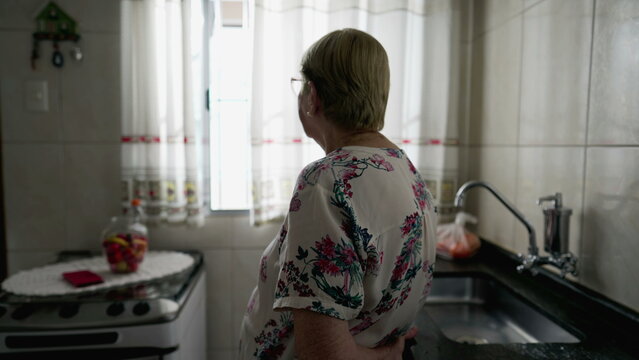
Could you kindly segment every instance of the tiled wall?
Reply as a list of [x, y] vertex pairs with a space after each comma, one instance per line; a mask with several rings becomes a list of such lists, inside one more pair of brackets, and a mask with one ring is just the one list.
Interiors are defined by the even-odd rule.
[[[35, 0], [0, 0], [0, 45], [3, 49], [0, 61], [0, 78], [2, 109], [2, 153], [4, 164], [5, 205], [10, 272], [52, 260], [56, 252], [62, 249], [79, 249], [97, 245], [95, 231], [104, 226], [105, 219], [118, 211], [117, 196], [119, 189], [119, 9], [116, 2], [94, 1], [59, 1], [59, 5], [80, 22], [81, 40], [79, 44], [85, 56], [81, 63], [71, 60], [69, 43], [59, 43], [65, 60], [64, 68], [58, 69], [51, 64], [53, 46], [51, 42], [40, 43], [40, 56], [35, 70], [31, 70], [30, 59], [32, 44], [31, 35], [35, 30], [35, 16], [46, 2]], [[25, 82], [47, 80], [49, 112], [36, 112], [27, 110], [25, 104]]]
[[[577, 281], [627, 306], [639, 311], [639, 217], [639, 21], [639, 3], [635, 0], [476, 0], [474, 4], [474, 28], [472, 41], [472, 70], [468, 146], [469, 178], [485, 180], [491, 183], [516, 205], [537, 229], [537, 244], [542, 246], [542, 212], [535, 202], [537, 198], [559, 192], [563, 193], [565, 206], [572, 208], [570, 248], [579, 258], [581, 272]], [[478, 233], [517, 253], [527, 250], [527, 234], [524, 227], [486, 191], [474, 189], [468, 198], [480, 220]]]

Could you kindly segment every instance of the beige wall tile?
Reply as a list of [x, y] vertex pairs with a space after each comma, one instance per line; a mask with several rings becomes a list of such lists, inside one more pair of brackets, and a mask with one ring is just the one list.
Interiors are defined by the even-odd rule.
[[231, 228], [231, 236], [233, 243], [233, 247], [239, 249], [245, 249], [264, 250], [269, 243], [279, 234], [282, 223], [278, 222], [259, 226], [251, 226], [249, 216], [245, 215], [243, 216], [234, 216], [230, 224]]
[[[259, 231], [249, 226], [248, 215], [242, 214], [215, 213], [206, 217], [203, 227], [193, 227], [182, 225], [171, 225], [165, 224], [161, 226], [150, 226], [151, 243], [161, 248], [176, 249], [226, 250], [239, 247], [262, 249], [266, 247], [266, 240], [259, 236]], [[235, 226], [236, 222], [242, 223], [239, 219], [244, 219], [247, 228], [240, 230]], [[267, 232], [267, 226], [258, 228]], [[247, 237], [242, 240], [238, 237]]]
[[186, 229], [183, 227], [178, 231], [183, 232], [187, 231], [193, 233], [193, 237], [189, 239], [189, 246], [198, 249], [229, 249], [235, 247], [237, 242], [233, 234], [233, 227], [229, 224], [233, 224], [236, 216], [232, 215], [213, 215], [206, 218], [204, 226], [201, 228], [192, 228]]
[[101, 0], [59, 0], [55, 2], [79, 23], [79, 29], [81, 36], [83, 32], [119, 32], [120, 24], [120, 5], [121, 1]]
[[230, 214], [214, 213], [206, 218], [202, 228], [175, 225], [149, 226], [151, 244], [163, 249], [185, 249], [190, 248], [208, 250], [241, 249], [262, 251], [279, 232], [281, 223], [268, 224], [256, 227], [250, 225], [248, 214]]
[[[158, 250], [179, 250], [197, 248], [190, 245], [196, 242], [194, 239], [205, 235], [200, 228], [192, 228], [181, 225], [171, 225], [167, 224], [157, 225], [148, 224], [149, 236], [149, 249]], [[199, 248], [203, 250], [208, 248]]]
[[519, 90], [521, 59], [521, 17], [516, 17], [478, 39], [473, 43], [470, 118], [470, 144], [477, 145], [517, 145], [519, 110]]
[[65, 248], [71, 250], [91, 250], [100, 251], [101, 240], [100, 236], [112, 216], [119, 215], [121, 210], [120, 161], [120, 150], [119, 145], [100, 144], [66, 144], [64, 148], [64, 162], [63, 166], [66, 234]]
[[502, 25], [523, 10], [524, 2], [523, 0], [475, 0], [472, 2], [474, 7], [473, 34], [475, 38]]
[[523, 5], [526, 10], [538, 4], [549, 0], [524, 0], [524, 5]]
[[41, 9], [46, 3], [38, 0], [2, 0], [0, 3], [0, 30], [7, 29], [14, 29], [26, 30], [32, 32], [36, 29], [34, 20]]
[[9, 250], [8, 255], [8, 274], [10, 276], [20, 271], [27, 270], [37, 267], [44, 266], [55, 262], [57, 257], [57, 251], [31, 251]]
[[10, 144], [4, 143], [2, 148], [3, 164], [4, 188], [7, 246], [9, 250], [60, 250], [64, 248], [66, 231], [65, 226], [65, 207], [63, 165], [63, 149], [61, 145], [41, 144]]
[[105, 141], [119, 144], [121, 123], [120, 74], [119, 34], [97, 34], [89, 33], [84, 36], [81, 46], [84, 56], [83, 61], [77, 62], [68, 57], [63, 68], [64, 73], [61, 79], [62, 103], [62, 119], [63, 141]]
[[[25, 31], [0, 31], [0, 48], [4, 49], [0, 63], [0, 98], [2, 102], [2, 141], [41, 141], [54, 142], [59, 140], [61, 136], [60, 95], [60, 72], [51, 65], [52, 46], [43, 43], [40, 47], [40, 58], [37, 62], [36, 70], [32, 70], [29, 58], [31, 51], [31, 32]], [[25, 102], [25, 85], [26, 81], [46, 81], [48, 90], [48, 102], [49, 110], [45, 112], [27, 110]]]
[[149, 226], [151, 246], [164, 249], [189, 249], [212, 250], [227, 250], [233, 247], [235, 242], [232, 233], [232, 226], [229, 226], [233, 220], [232, 216], [222, 215], [214, 215], [206, 217], [203, 227], [195, 227], [179, 224], [166, 224]]
[[552, 144], [559, 145], [568, 144], [583, 145], [586, 141], [586, 120], [592, 20], [592, 1], [573, 0], [563, 1], [554, 1], [546, 0], [524, 13], [523, 48], [521, 90], [520, 144]]
[[639, 287], [629, 285], [639, 283], [639, 242], [636, 241], [639, 230], [637, 219], [639, 212], [639, 147], [628, 148], [589, 148], [587, 154], [587, 165], [585, 191], [585, 217], [581, 256], [582, 270], [580, 277], [582, 283], [605, 295], [634, 309], [639, 311]]
[[[547, 204], [543, 207], [537, 205], [535, 201], [544, 196], [553, 195], [558, 192], [562, 193], [564, 207], [571, 208], [573, 212], [570, 221], [570, 228], [569, 249], [574, 255], [579, 256], [579, 239], [581, 238], [582, 210], [583, 196], [582, 198], [584, 167], [584, 149], [580, 147], [521, 147], [519, 151], [518, 164], [518, 177], [516, 206], [533, 226], [536, 232], [537, 245], [541, 253], [544, 253], [543, 218], [542, 209], [551, 205]], [[515, 226], [515, 250], [524, 253], [528, 251], [528, 233], [524, 226]]]
[[[56, 2], [61, 9], [78, 22], [78, 30], [81, 36], [86, 32], [119, 32], [120, 1], [106, 0], [57, 0]], [[7, 28], [12, 29], [20, 29], [32, 32], [36, 30], [35, 19], [44, 6], [49, 1], [31, 0], [2, 0], [0, 3], [0, 30]]]
[[205, 261], [207, 276], [207, 289], [208, 293], [207, 300], [207, 338], [207, 347], [219, 349], [222, 348], [235, 348], [236, 344], [232, 342], [235, 338], [229, 329], [233, 329], [232, 316], [232, 275], [234, 268], [232, 261], [232, 250], [210, 250], [204, 252]]
[[[517, 149], [512, 147], [468, 147], [469, 161], [469, 178], [473, 180], [479, 180], [487, 182], [499, 191], [509, 202], [514, 203], [516, 196], [516, 183]], [[513, 240], [515, 221], [515, 216], [488, 191], [482, 188], [474, 188], [467, 193], [465, 211], [475, 215], [478, 219], [477, 232], [481, 237], [489, 240], [505, 248], [512, 250], [514, 246]]]
[[208, 354], [208, 359], [211, 360], [232, 360], [236, 359], [237, 355], [237, 350], [227, 350], [209, 349]]
[[639, 145], [639, 67], [639, 23], [637, 19], [639, 15], [639, 2], [632, 0], [596, 1], [594, 39], [593, 47], [588, 140], [589, 144]]

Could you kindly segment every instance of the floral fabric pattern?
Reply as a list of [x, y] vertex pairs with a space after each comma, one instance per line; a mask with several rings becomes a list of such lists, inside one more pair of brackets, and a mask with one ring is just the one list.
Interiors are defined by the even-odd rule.
[[255, 343], [259, 345], [253, 354], [256, 359], [261, 359], [265, 360], [272, 359], [277, 359], [281, 356], [285, 349], [284, 341], [292, 334], [293, 324], [291, 313], [282, 313], [279, 318], [279, 322], [271, 318], [265, 325], [264, 328], [255, 339]]
[[260, 262], [257, 287], [253, 293], [242, 325], [240, 358], [293, 359], [293, 322], [291, 308], [304, 309], [347, 321], [351, 333], [359, 344], [372, 347], [388, 344], [408, 330], [430, 289], [433, 274], [436, 217], [432, 197], [419, 173], [403, 151], [398, 149], [381, 149], [355, 146], [342, 148], [307, 166], [299, 176], [290, 202], [289, 213], [279, 233], [265, 251]]

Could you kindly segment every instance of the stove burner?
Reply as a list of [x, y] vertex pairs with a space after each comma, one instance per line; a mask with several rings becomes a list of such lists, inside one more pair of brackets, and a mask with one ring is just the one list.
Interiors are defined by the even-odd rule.
[[149, 312], [150, 310], [150, 305], [146, 302], [138, 302], [133, 308], [133, 313], [136, 315], [140, 316], [145, 314]]
[[34, 305], [30, 304], [25, 304], [21, 306], [20, 306], [11, 314], [11, 318], [15, 320], [22, 320], [28, 317], [34, 312], [36, 308]]
[[70, 303], [66, 304], [63, 304], [60, 309], [59, 313], [58, 313], [60, 317], [67, 319], [72, 317], [76, 315], [79, 311], [80, 305], [79, 303]]
[[107, 310], [106, 311], [107, 315], [114, 317], [119, 315], [123, 313], [125, 309], [123, 303], [119, 302], [115, 302], [108, 306]]

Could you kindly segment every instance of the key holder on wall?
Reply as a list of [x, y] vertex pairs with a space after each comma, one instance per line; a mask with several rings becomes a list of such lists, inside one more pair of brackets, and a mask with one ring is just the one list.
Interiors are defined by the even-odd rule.
[[43, 41], [52, 41], [54, 50], [51, 61], [54, 66], [60, 68], [64, 65], [64, 57], [60, 50], [59, 43], [66, 41], [74, 41], [74, 46], [71, 51], [71, 58], [77, 61], [82, 60], [83, 55], [78, 43], [80, 39], [80, 35], [76, 32], [77, 22], [53, 2], [49, 2], [36, 17], [37, 31], [33, 33], [33, 45], [31, 57], [31, 66], [35, 71], [36, 61], [39, 57], [39, 44]]

